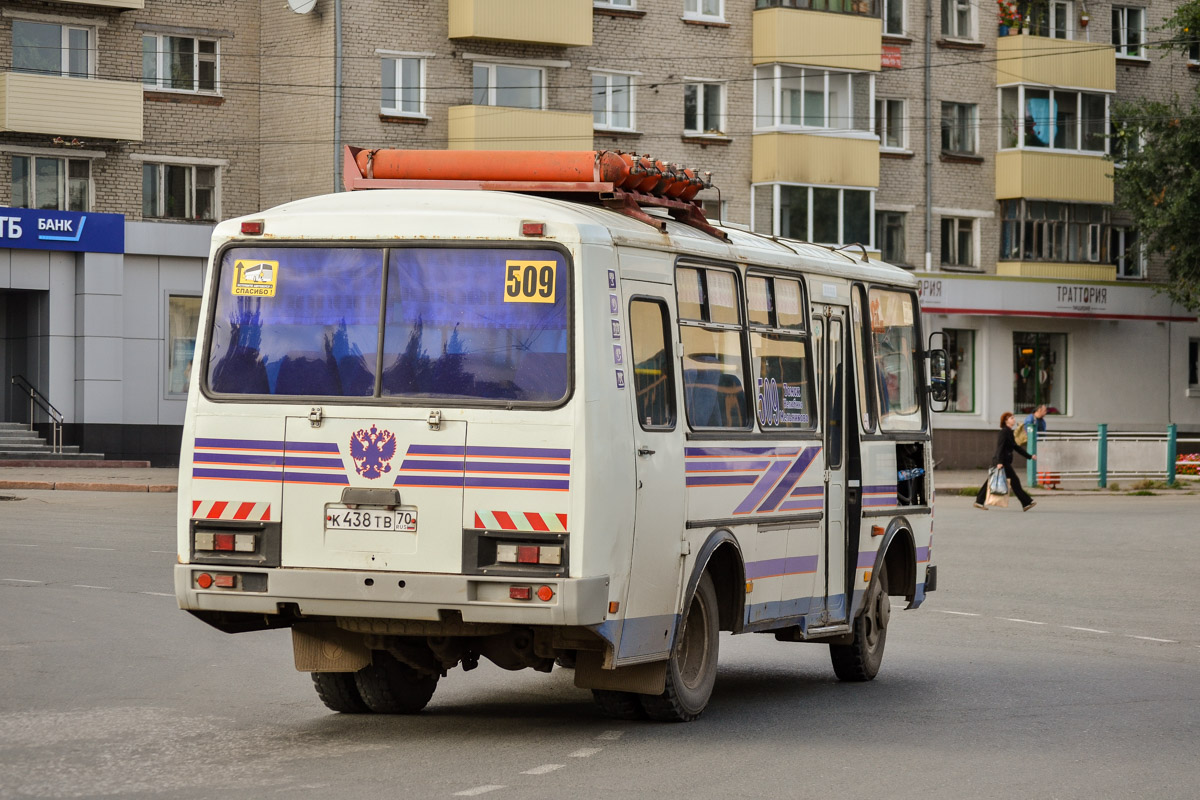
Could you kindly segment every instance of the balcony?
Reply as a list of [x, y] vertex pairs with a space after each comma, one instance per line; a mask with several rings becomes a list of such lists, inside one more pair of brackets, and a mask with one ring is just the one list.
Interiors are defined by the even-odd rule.
[[58, 2], [70, 5], [95, 6], [125, 10], [139, 10], [144, 8], [145, 4], [144, 0], [58, 0]]
[[1094, 42], [1076, 41], [1025, 35], [1000, 37], [997, 41], [997, 86], [1021, 83], [1068, 87], [1073, 89], [1115, 91], [1115, 57], [1112, 48], [1099, 46]]
[[996, 153], [996, 199], [1008, 199], [1023, 198], [1069, 202], [1111, 204], [1114, 198], [1113, 179], [1113, 164], [1101, 156], [1022, 150], [1009, 150]]
[[840, 69], [881, 71], [882, 22], [878, 18], [787, 8], [766, 8], [752, 12], [752, 64], [777, 63], [800, 64]]
[[1015, 277], [1048, 278], [1059, 280], [1089, 280], [1111, 281], [1116, 280], [1116, 266], [1109, 264], [1060, 263], [1036, 261], [1025, 262], [1001, 261], [997, 263], [996, 275]]
[[785, 133], [754, 134], [752, 146], [752, 183], [781, 182], [875, 188], [879, 186], [879, 142], [873, 138], [853, 138], [811, 134]]
[[589, 113], [563, 112], [492, 106], [472, 106], [451, 106], [448, 115], [449, 128], [448, 149], [480, 150], [593, 150], [593, 116]]
[[7, 72], [0, 74], [0, 132], [17, 132], [121, 140], [141, 140], [143, 136], [143, 91], [141, 83], [98, 80]]
[[474, 38], [488, 40], [551, 45], [563, 47], [592, 46], [593, 0], [449, 0], [449, 39]]

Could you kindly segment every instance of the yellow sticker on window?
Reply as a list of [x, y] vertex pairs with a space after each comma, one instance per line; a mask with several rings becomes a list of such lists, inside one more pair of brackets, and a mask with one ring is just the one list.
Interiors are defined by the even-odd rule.
[[539, 261], [507, 260], [505, 267], [505, 283], [504, 302], [554, 303], [556, 294], [556, 261]]
[[247, 259], [235, 260], [234, 280], [231, 294], [242, 296], [275, 297], [279, 266], [278, 261], [271, 261]]

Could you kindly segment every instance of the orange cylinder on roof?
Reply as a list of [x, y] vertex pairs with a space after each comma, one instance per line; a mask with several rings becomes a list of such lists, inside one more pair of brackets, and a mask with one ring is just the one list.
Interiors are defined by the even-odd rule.
[[597, 182], [604, 182], [619, 185], [630, 177], [630, 164], [619, 155], [608, 151], [487, 151], [381, 149], [358, 151], [355, 160], [363, 177], [383, 179], [445, 181]]

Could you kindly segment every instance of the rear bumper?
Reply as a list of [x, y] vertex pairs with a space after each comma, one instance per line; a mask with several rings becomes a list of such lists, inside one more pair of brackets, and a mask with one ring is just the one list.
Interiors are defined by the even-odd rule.
[[[278, 615], [280, 604], [290, 604], [307, 616], [322, 616], [439, 621], [439, 611], [460, 611], [463, 622], [533, 625], [583, 626], [603, 623], [608, 612], [608, 576], [530, 581], [519, 578], [384, 572], [301, 569], [263, 569], [183, 564], [174, 566], [175, 593], [181, 609]], [[250, 592], [233, 589], [198, 589], [194, 576], [206, 572], [210, 574], [266, 575], [266, 592]], [[555, 592], [550, 601], [509, 599], [509, 587], [516, 585], [537, 587], [548, 586]]]

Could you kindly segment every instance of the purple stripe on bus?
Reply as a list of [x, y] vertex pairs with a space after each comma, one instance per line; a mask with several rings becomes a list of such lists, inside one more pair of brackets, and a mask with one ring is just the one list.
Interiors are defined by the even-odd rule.
[[874, 498], [864, 498], [863, 503], [864, 506], [880, 507], [885, 506], [896, 506], [895, 496], [890, 497]]
[[774, 511], [796, 485], [822, 448], [814, 446], [803, 449], [799, 455], [777, 487], [773, 490], [758, 508], [759, 513]]
[[810, 495], [823, 495], [825, 490], [823, 486], [798, 486], [791, 492], [791, 496], [796, 497]]
[[493, 488], [547, 490], [569, 490], [569, 480], [542, 480], [511, 478], [468, 476], [465, 480], [465, 485], [470, 488]]
[[251, 455], [231, 453], [217, 453], [195, 452], [193, 462], [200, 463], [235, 464], [265, 466], [282, 466], [284, 458], [280, 455]]
[[792, 464], [788, 461], [781, 460], [775, 462], [764, 474], [744, 500], [734, 510], [734, 514], [744, 514], [753, 511], [765, 495], [773, 489]]
[[570, 475], [570, 464], [514, 462], [509, 463], [488, 461], [484, 462], [437, 461], [433, 460], [405, 459], [400, 467], [405, 470], [444, 472], [457, 471], [519, 473]]
[[816, 571], [818, 563], [818, 555], [781, 558], [746, 563], [745, 568], [745, 578], [749, 580], [788, 575], [812, 573]]
[[690, 473], [705, 472], [763, 470], [773, 462], [767, 460], [745, 461], [737, 462], [710, 460], [700, 461], [695, 460], [686, 464], [686, 471]]
[[196, 438], [194, 446], [198, 448], [250, 449], [259, 450], [283, 450], [286, 443], [279, 441], [249, 440], [230, 439]]
[[799, 451], [793, 448], [759, 447], [744, 447], [706, 448], [699, 447], [695, 448], [685, 448], [685, 457], [695, 457], [714, 456], [727, 458], [738, 457], [765, 456], [774, 456], [791, 457], [796, 455]]
[[857, 565], [858, 568], [872, 568], [875, 563], [877, 555], [877, 551], [860, 551], [858, 556]]
[[287, 453], [328, 453], [339, 454], [340, 450], [339, 445], [335, 443], [323, 442], [287, 442], [286, 447]]
[[345, 470], [345, 466], [341, 459], [316, 458], [312, 457], [294, 456], [289, 453], [285, 458], [285, 467], [299, 467], [320, 468], [325, 467]]
[[414, 456], [474, 456], [481, 457], [486, 456], [541, 459], [569, 459], [571, 454], [570, 449], [501, 447], [475, 446], [468, 447], [443, 445], [430, 445], [414, 444], [409, 446], [407, 455]]
[[776, 511], [812, 510], [823, 508], [823, 498], [805, 498], [807, 499], [791, 500], [785, 501]]
[[238, 480], [264, 482], [279, 482], [282, 478], [282, 473], [275, 471], [257, 471], [203, 468], [195, 467], [192, 472], [193, 478], [212, 478], [228, 480]]
[[755, 483], [757, 479], [756, 475], [699, 475], [695, 476], [689, 476], [684, 479], [687, 486], [730, 486], [749, 485]]
[[897, 488], [895, 484], [889, 484], [885, 485], [864, 485], [862, 488], [863, 493], [890, 493], [895, 494]]
[[285, 470], [283, 474], [284, 483], [326, 484], [349, 485], [348, 477], [343, 473], [314, 473], [290, 472]]
[[920, 547], [916, 548], [916, 558], [918, 563], [930, 561], [930, 547]]

